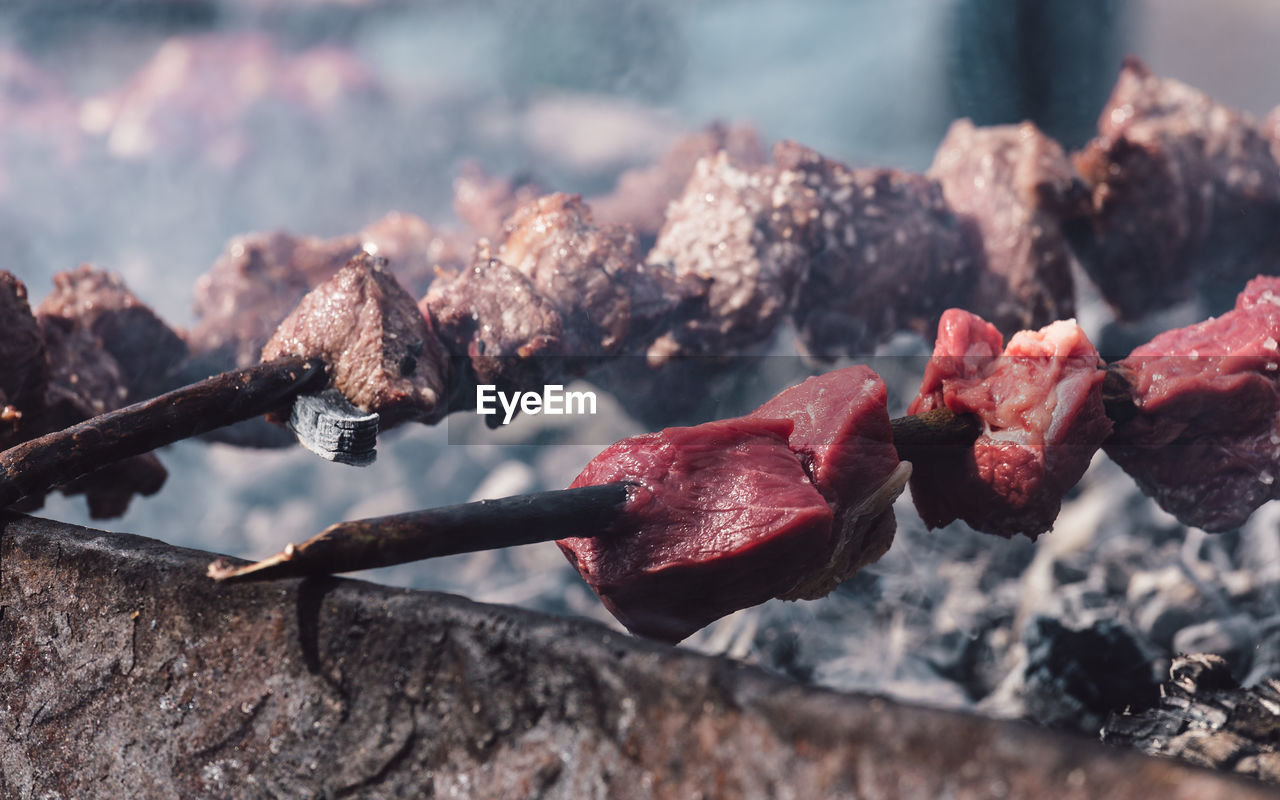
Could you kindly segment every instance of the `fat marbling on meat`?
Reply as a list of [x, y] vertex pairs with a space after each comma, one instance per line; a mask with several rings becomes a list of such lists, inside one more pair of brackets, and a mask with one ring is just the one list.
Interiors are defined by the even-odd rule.
[[305, 296], [263, 348], [263, 361], [287, 355], [323, 358], [328, 366], [330, 382], [356, 407], [381, 414], [385, 426], [408, 420], [435, 422], [445, 414], [448, 360], [428, 320], [421, 315], [413, 298], [394, 280], [384, 260], [361, 252], [350, 260], [338, 273]]
[[1105, 449], [1159, 505], [1186, 524], [1217, 532], [1239, 527], [1259, 505], [1280, 495], [1280, 345], [1280, 277], [1258, 277], [1248, 283], [1231, 311], [1198, 324], [1160, 334], [1115, 366], [1128, 380], [1138, 415], [1118, 426]]
[[964, 306], [987, 319], [1006, 335], [1075, 316], [1074, 287], [1071, 273], [1072, 257], [1062, 230], [1062, 220], [1082, 216], [1088, 209], [1088, 192], [1060, 146], [1031, 123], [976, 128], [967, 118], [952, 123], [927, 174], [940, 183], [949, 208], [973, 227], [984, 265]]
[[793, 428], [791, 421], [738, 418], [632, 437], [612, 445], [595, 458], [570, 485], [577, 487], [625, 480], [635, 483], [621, 518], [607, 531], [559, 541], [562, 551], [608, 608], [631, 632], [674, 643], [726, 614], [794, 591], [800, 581], [819, 565], [822, 553], [828, 551], [833, 516], [829, 504], [809, 479], [787, 440]]
[[1087, 271], [1122, 318], [1135, 318], [1191, 297], [1197, 287], [1206, 290], [1212, 307], [1223, 294], [1229, 299], [1248, 277], [1269, 270], [1280, 256], [1280, 169], [1261, 125], [1249, 115], [1223, 105], [1184, 83], [1155, 75], [1136, 59], [1127, 60], [1098, 124], [1099, 135], [1075, 156], [1076, 165], [1091, 187], [1093, 212], [1089, 223], [1072, 230], [1073, 245]]
[[1105, 375], [1098, 353], [1074, 320], [1056, 322], [1036, 332], [1016, 333], [1002, 351], [1002, 337], [993, 325], [967, 311], [952, 308], [942, 315], [937, 340], [918, 395], [909, 408], [912, 415], [944, 407], [958, 414], [977, 414], [985, 430], [971, 446], [936, 445], [928, 457], [917, 460], [910, 484], [914, 503], [926, 525], [934, 529], [961, 518], [976, 530], [1007, 537], [1021, 533], [1033, 539], [1052, 528], [1065, 493], [1077, 483], [1111, 429], [1101, 397]]

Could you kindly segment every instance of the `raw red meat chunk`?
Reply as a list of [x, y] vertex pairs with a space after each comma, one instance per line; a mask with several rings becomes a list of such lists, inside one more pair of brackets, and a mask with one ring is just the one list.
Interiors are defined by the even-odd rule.
[[834, 511], [833, 537], [823, 566], [807, 576], [785, 599], [823, 597], [864, 565], [875, 561], [888, 550], [897, 527], [891, 505], [904, 488], [912, 468], [900, 461], [892, 440], [885, 383], [867, 366], [854, 366], [810, 378], [784, 391], [751, 413], [751, 419], [788, 419], [795, 425], [787, 441], [792, 450], [799, 455], [808, 475]]
[[1280, 390], [1280, 277], [1258, 277], [1248, 283], [1231, 312], [1192, 326], [1162, 333], [1115, 366], [1129, 381], [1138, 415], [1118, 426], [1105, 451], [1135, 479], [1143, 491], [1186, 524], [1217, 532], [1239, 527], [1263, 502], [1280, 496]]
[[573, 482], [574, 487], [626, 480], [635, 484], [623, 517], [610, 530], [590, 538], [571, 538], [558, 542], [563, 552], [607, 607], [631, 632], [674, 643], [726, 614], [793, 592], [829, 552], [833, 517], [831, 506], [810, 480], [787, 442], [794, 428], [790, 421], [741, 418], [631, 437], [613, 445], [596, 457]]
[[934, 529], [960, 518], [979, 531], [1009, 537], [1021, 533], [1033, 539], [1052, 527], [1066, 492], [1079, 481], [1091, 459], [1112, 428], [1102, 402], [1103, 369], [1097, 351], [1074, 321], [1057, 321], [1037, 332], [1024, 331], [1015, 335], [1001, 353], [1002, 337], [995, 327], [975, 315], [957, 308], [943, 314], [934, 353], [926, 370], [921, 391], [908, 410], [914, 414], [945, 407], [956, 413], [975, 413], [983, 421], [984, 433], [970, 446], [938, 446], [934, 457], [918, 459], [911, 480], [913, 502], [926, 524]]

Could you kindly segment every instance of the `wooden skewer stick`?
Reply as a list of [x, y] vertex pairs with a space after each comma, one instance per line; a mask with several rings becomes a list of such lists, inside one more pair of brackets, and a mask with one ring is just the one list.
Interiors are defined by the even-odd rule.
[[[281, 578], [354, 571], [437, 557], [580, 536], [603, 535], [624, 511], [627, 483], [613, 483], [604, 485], [552, 491], [335, 524], [301, 545], [288, 545], [283, 552], [252, 564], [238, 567], [221, 558], [209, 565], [208, 576], [217, 580]], [[981, 423], [971, 415], [956, 415], [946, 408], [890, 421], [898, 447], [969, 444], [981, 433]]]
[[28, 441], [0, 453], [0, 509], [9, 506], [27, 495], [37, 494], [98, 469], [104, 465], [218, 428], [289, 406], [300, 393], [321, 389], [325, 380], [324, 364], [316, 359], [288, 357], [221, 374]]
[[337, 523], [299, 546], [289, 545], [279, 554], [246, 566], [236, 566], [221, 558], [209, 565], [208, 576], [220, 581], [250, 578], [274, 578], [356, 571], [442, 556], [547, 541], [573, 536], [602, 534], [625, 509], [630, 483], [620, 482], [481, 501], [384, 517]]

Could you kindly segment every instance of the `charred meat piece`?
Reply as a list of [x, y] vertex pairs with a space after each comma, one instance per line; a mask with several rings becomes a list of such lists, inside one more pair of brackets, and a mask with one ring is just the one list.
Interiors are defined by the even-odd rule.
[[750, 125], [727, 126], [720, 123], [715, 123], [702, 130], [678, 138], [657, 161], [651, 165], [626, 171], [620, 176], [616, 188], [609, 194], [591, 198], [590, 203], [599, 222], [631, 225], [643, 243], [650, 244], [655, 240], [665, 221], [669, 205], [681, 195], [699, 159], [725, 151], [730, 161], [742, 167], [754, 167], [764, 163], [765, 155], [755, 131]]
[[197, 280], [195, 310], [199, 321], [189, 334], [192, 351], [212, 357], [226, 366], [242, 367], [257, 363], [264, 344], [306, 293], [331, 277], [354, 255], [362, 250], [360, 236], [349, 236], [326, 240], [310, 237], [299, 237], [280, 231], [236, 237], [209, 270]]
[[641, 264], [635, 236], [627, 226], [596, 226], [586, 205], [576, 195], [552, 194], [522, 206], [508, 222], [504, 241], [496, 253], [482, 243], [472, 266], [458, 275], [435, 282], [422, 303], [453, 353], [470, 359], [480, 382], [522, 388], [581, 374], [586, 368], [629, 347], [637, 331], [651, 332], [682, 302], [679, 283], [660, 268]]
[[877, 343], [904, 329], [926, 334], [946, 307], [960, 303], [973, 281], [981, 256], [955, 216], [949, 211], [938, 183], [924, 176], [885, 169], [853, 169], [792, 142], [781, 142], [775, 149], [775, 159], [781, 171], [780, 183], [787, 187], [794, 208], [804, 209], [811, 229], [808, 258], [813, 259], [798, 293], [793, 315], [803, 349], [820, 360], [872, 353]]
[[771, 167], [753, 168], [733, 163], [726, 152], [699, 160], [682, 196], [670, 206], [664, 226], [648, 259], [650, 264], [669, 269], [676, 275], [709, 281], [707, 314], [678, 326], [664, 350], [667, 355], [725, 356], [771, 339], [778, 322], [788, 313], [797, 288], [807, 269], [812, 248], [809, 236], [811, 219], [818, 213], [815, 198], [792, 187], [800, 176]]
[[464, 243], [456, 233], [435, 228], [417, 215], [401, 212], [392, 212], [362, 228], [359, 234], [362, 249], [366, 252], [387, 259], [392, 272], [405, 288], [417, 298], [425, 293], [436, 274], [436, 270], [456, 271], [466, 264], [471, 253], [471, 243]]
[[455, 213], [478, 237], [501, 238], [507, 220], [522, 206], [535, 200], [546, 192], [542, 187], [528, 179], [507, 179], [489, 175], [478, 163], [468, 162], [463, 164], [453, 184], [453, 205]]
[[[47, 353], [49, 376], [39, 430], [26, 431], [25, 439], [70, 426], [97, 415], [123, 407], [128, 402], [129, 392], [119, 365], [83, 320], [72, 317], [41, 314], [37, 317]], [[159, 491], [167, 477], [167, 471], [153, 454], [144, 454], [115, 463], [60, 487], [65, 494], [85, 494], [92, 518], [108, 518], [120, 516], [126, 511], [134, 494], [149, 496]], [[41, 498], [28, 498], [37, 508]]]
[[128, 289], [119, 275], [95, 268], [86, 264], [75, 270], [54, 275], [54, 290], [38, 307], [37, 314], [76, 320], [100, 341], [103, 349], [114, 358], [131, 401], [153, 396], [164, 390], [167, 376], [188, 355], [186, 342]]
[[884, 381], [867, 366], [854, 366], [810, 378], [778, 395], [748, 415], [754, 419], [787, 419], [794, 424], [787, 443], [800, 458], [807, 474], [833, 510], [833, 535], [820, 566], [802, 580], [784, 599], [815, 599], [826, 595], [860, 568], [879, 559], [891, 545], [896, 528], [892, 504], [905, 487], [911, 467], [900, 462], [892, 440]]
[[26, 287], [8, 271], [0, 271], [0, 451], [37, 434], [26, 434], [42, 415], [48, 374], [44, 339], [40, 327], [30, 309]]
[[1222, 105], [1183, 83], [1151, 74], [1137, 59], [1128, 59], [1099, 122], [1099, 136], [1075, 156], [1076, 165], [1092, 188], [1092, 222], [1073, 231], [1073, 245], [1087, 271], [1122, 318], [1134, 318], [1187, 299], [1196, 287], [1207, 288], [1212, 306], [1224, 286], [1229, 298], [1247, 277], [1268, 270], [1280, 255], [1280, 167], [1259, 124], [1248, 115]]
[[958, 414], [975, 413], [983, 422], [984, 432], [970, 447], [937, 446], [933, 456], [915, 463], [911, 483], [913, 503], [929, 528], [939, 527], [961, 518], [976, 530], [1010, 538], [1019, 532], [1033, 539], [1051, 529], [1066, 492], [1077, 483], [1111, 429], [1102, 401], [1102, 385], [1105, 375], [1098, 353], [1074, 321], [1057, 321], [1037, 332], [1025, 331], [1016, 334], [1001, 352], [1002, 338], [994, 326], [969, 312], [951, 308], [942, 317], [934, 353], [925, 373], [921, 391], [908, 410], [914, 414], [945, 407]]
[[281, 325], [263, 349], [264, 362], [286, 355], [323, 358], [329, 366], [330, 382], [355, 406], [381, 415], [384, 428], [406, 420], [435, 422], [445, 414], [448, 360], [427, 319], [419, 311], [414, 300], [386, 269], [386, 261], [361, 252], [335, 275], [307, 295]]
[[559, 369], [563, 321], [557, 309], [539, 293], [528, 278], [490, 254], [487, 247], [481, 246], [471, 266], [456, 275], [436, 281], [420, 303], [420, 312], [430, 319], [451, 355], [467, 360], [478, 383], [499, 385], [505, 389], [529, 387], [544, 383], [547, 372]]
[[741, 418], [632, 437], [612, 445], [595, 458], [573, 482], [573, 488], [626, 480], [636, 484], [621, 520], [596, 537], [560, 540], [559, 547], [611, 612], [632, 632], [675, 643], [723, 615], [790, 593], [819, 565], [820, 556], [830, 550], [832, 511], [825, 498], [813, 486], [787, 442], [793, 426], [790, 421]]
[[1114, 366], [1130, 383], [1137, 416], [1121, 424], [1106, 444], [1106, 452], [1129, 473], [1149, 496], [1184, 523], [1217, 533], [1242, 525], [1254, 509], [1280, 493], [1280, 366], [1280, 278], [1260, 277], [1250, 282], [1238, 297], [1235, 309], [1205, 322], [1160, 334]]
[[954, 213], [973, 226], [980, 241], [983, 265], [965, 307], [989, 320], [1007, 337], [1020, 330], [1035, 329], [1075, 314], [1071, 268], [1072, 256], [1062, 232], [1062, 220], [1085, 215], [1089, 206], [1089, 194], [1059, 145], [1031, 123], [977, 128], [967, 119], [953, 122], [927, 175], [940, 182], [947, 203]]

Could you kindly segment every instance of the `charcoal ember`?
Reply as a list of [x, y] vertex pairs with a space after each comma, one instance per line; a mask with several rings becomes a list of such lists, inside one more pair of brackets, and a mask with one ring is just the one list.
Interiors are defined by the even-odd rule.
[[222, 367], [244, 367], [258, 362], [262, 348], [278, 326], [308, 292], [334, 275], [352, 256], [361, 251], [362, 242], [358, 235], [326, 239], [296, 236], [280, 231], [235, 237], [210, 269], [197, 280], [195, 291], [195, 311], [198, 321], [188, 336], [192, 350], [218, 361]]
[[649, 357], [655, 360], [675, 355], [725, 356], [771, 339], [777, 325], [789, 310], [799, 284], [807, 270], [812, 246], [809, 240], [812, 216], [817, 213], [814, 197], [795, 186], [800, 176], [769, 166], [753, 168], [732, 162], [727, 153], [699, 160], [682, 196], [669, 207], [666, 221], [648, 258], [650, 264], [668, 268], [675, 274], [708, 281], [707, 314], [679, 325]]
[[1080, 630], [1074, 630], [1051, 618], [1041, 616], [1034, 619], [1028, 627], [1025, 641], [1027, 660], [1022, 676], [1022, 686], [1027, 716], [1046, 726], [1072, 729], [1092, 735], [1096, 733], [1109, 713], [1129, 709], [1144, 709], [1155, 705], [1159, 698], [1159, 684], [1151, 666], [1151, 661], [1131, 631], [1116, 620], [1102, 619]]
[[1075, 156], [1075, 164], [1091, 187], [1093, 211], [1089, 223], [1072, 230], [1073, 243], [1083, 265], [1121, 318], [1132, 319], [1190, 298], [1197, 287], [1206, 289], [1215, 311], [1222, 286], [1234, 293], [1245, 278], [1267, 270], [1280, 254], [1280, 169], [1261, 126], [1249, 115], [1219, 104], [1203, 93], [1177, 81], [1159, 77], [1133, 58], [1127, 60], [1111, 96], [1099, 119], [1099, 135]]
[[75, 320], [100, 340], [103, 349], [114, 358], [131, 401], [143, 399], [161, 393], [166, 387], [168, 375], [187, 355], [187, 345], [182, 336], [171, 328], [129, 290], [120, 275], [86, 265], [54, 275], [54, 291], [42, 301], [37, 310], [38, 314]]
[[86, 101], [80, 113], [81, 126], [90, 133], [104, 138], [108, 152], [125, 161], [157, 157], [172, 159], [193, 158], [216, 167], [236, 167], [254, 155], [254, 126], [267, 120], [305, 125], [379, 94], [372, 72], [351, 54], [328, 45], [292, 55], [279, 50], [267, 34], [243, 32], [169, 38], [123, 88]]
[[489, 175], [477, 162], [467, 162], [462, 165], [453, 184], [453, 207], [456, 215], [479, 237], [498, 238], [502, 237], [505, 223], [521, 206], [534, 201], [546, 192], [537, 183], [527, 178], [508, 179]]
[[1221, 316], [1191, 326], [1162, 333], [1114, 366], [1128, 381], [1137, 415], [1118, 425], [1105, 450], [1137, 482], [1142, 491], [1185, 524], [1218, 533], [1241, 526], [1257, 507], [1280, 494], [1275, 478], [1280, 474], [1280, 330], [1280, 278], [1260, 277], [1250, 281], [1238, 297], [1235, 308]]
[[829, 552], [833, 511], [811, 482], [786, 440], [794, 427], [790, 421], [740, 418], [632, 437], [612, 445], [595, 458], [571, 484], [576, 487], [626, 480], [636, 484], [619, 521], [596, 537], [563, 539], [557, 544], [609, 610], [634, 634], [675, 642], [728, 613], [793, 592]]
[[905, 487], [911, 467], [901, 464], [893, 444], [887, 406], [885, 382], [867, 366], [854, 366], [810, 378], [772, 398], [748, 416], [757, 419], [787, 419], [794, 424], [787, 443], [797, 453], [815, 487], [824, 495], [833, 512], [833, 535], [822, 564], [783, 599], [814, 599], [823, 597], [865, 565], [878, 560], [891, 545], [896, 528], [892, 505]]
[[438, 271], [456, 271], [466, 264], [471, 254], [471, 244], [464, 242], [458, 234], [435, 227], [418, 216], [403, 212], [392, 212], [360, 229], [359, 234], [363, 251], [388, 259], [390, 271], [414, 297], [423, 296]]
[[613, 192], [590, 198], [590, 204], [599, 223], [630, 224], [644, 244], [655, 241], [666, 220], [668, 206], [682, 194], [698, 160], [725, 151], [730, 161], [743, 167], [754, 167], [765, 163], [765, 154], [754, 128], [747, 124], [728, 126], [718, 122], [706, 128], [680, 137], [653, 164], [628, 170], [621, 175]]
[[435, 422], [445, 414], [448, 359], [428, 320], [419, 311], [415, 300], [394, 280], [384, 260], [361, 252], [350, 260], [337, 274], [306, 295], [263, 348], [264, 362], [286, 355], [322, 358], [328, 364], [330, 384], [361, 410], [379, 413], [383, 428], [408, 420]]
[[1251, 688], [1241, 688], [1232, 676], [1231, 666], [1220, 656], [1202, 653], [1179, 656], [1173, 660], [1169, 680], [1164, 682], [1159, 703], [1147, 709], [1118, 711], [1110, 715], [1101, 731], [1103, 742], [1134, 747], [1149, 754], [1178, 758], [1203, 767], [1231, 771], [1272, 782], [1280, 782], [1280, 754], [1277, 750], [1280, 734], [1280, 683], [1267, 678]]
[[1033, 539], [1052, 528], [1066, 492], [1075, 486], [1111, 429], [1102, 400], [1103, 369], [1098, 353], [1075, 321], [1058, 321], [1036, 332], [1024, 331], [1015, 335], [1001, 352], [1002, 337], [993, 326], [969, 312], [951, 308], [941, 318], [937, 341], [919, 393], [908, 409], [912, 415], [944, 407], [954, 412], [977, 414], [985, 430], [971, 446], [937, 445], [935, 457], [918, 460], [911, 481], [913, 503], [930, 529], [961, 519], [975, 529], [1009, 538], [1020, 533]]
[[980, 268], [981, 253], [959, 219], [947, 207], [940, 184], [926, 176], [885, 169], [852, 169], [794, 143], [782, 142], [775, 149], [775, 159], [783, 176], [780, 181], [798, 201], [792, 203], [809, 217], [811, 264], [799, 290], [793, 314], [803, 350], [819, 359], [867, 355], [879, 343], [899, 331], [910, 330], [927, 336], [946, 307], [961, 304]]
[[26, 287], [11, 273], [0, 270], [0, 451], [31, 437], [27, 433], [42, 413], [48, 374], [44, 338], [36, 318], [31, 312]]
[[[129, 392], [121, 369], [112, 355], [104, 349], [102, 342], [80, 319], [44, 314], [37, 317], [45, 344], [48, 362], [48, 382], [39, 423], [43, 429], [31, 435], [63, 429], [98, 415], [121, 408], [128, 403]], [[109, 518], [124, 515], [134, 495], [149, 496], [159, 491], [168, 476], [166, 471], [154, 454], [143, 454], [108, 465], [59, 487], [67, 495], [85, 494], [92, 518]], [[41, 498], [27, 498], [37, 508]]]
[[1062, 220], [1082, 216], [1089, 207], [1089, 193], [1059, 145], [1031, 123], [976, 128], [968, 119], [952, 123], [927, 174], [941, 184], [946, 202], [957, 216], [972, 224], [981, 242], [982, 266], [965, 307], [989, 320], [1007, 337], [1021, 330], [1034, 329], [1075, 315], [1072, 256], [1062, 231]]

